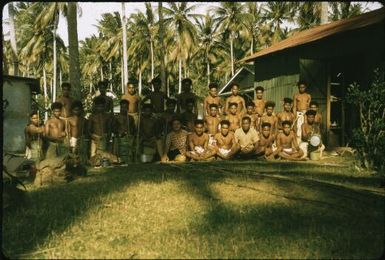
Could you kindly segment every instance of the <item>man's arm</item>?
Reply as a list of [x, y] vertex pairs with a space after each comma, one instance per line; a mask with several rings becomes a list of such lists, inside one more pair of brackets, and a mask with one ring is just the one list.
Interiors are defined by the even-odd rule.
[[292, 137], [292, 147], [294, 147], [296, 151], [300, 151], [298, 150], [300, 149], [298, 144], [297, 141], [296, 135], [293, 133], [291, 133]]
[[225, 105], [223, 113], [227, 115], [228, 113], [228, 105], [229, 101], [228, 98], [226, 98], [225, 103]]
[[195, 147], [192, 138], [193, 140], [192, 135], [193, 134], [189, 134], [187, 138], [187, 146], [190, 151], [194, 151], [194, 147]]
[[295, 116], [296, 114], [296, 112], [297, 108], [296, 110], [297, 104], [296, 98], [297, 94], [296, 93], [293, 97], [293, 112]]

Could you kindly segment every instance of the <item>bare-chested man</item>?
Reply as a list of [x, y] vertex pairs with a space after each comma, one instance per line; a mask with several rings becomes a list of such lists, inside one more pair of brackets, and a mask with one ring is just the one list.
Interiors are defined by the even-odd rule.
[[[296, 117], [292, 111], [292, 106], [293, 100], [290, 98], [284, 98], [283, 101], [283, 106], [284, 110], [281, 112], [277, 114], [278, 122], [278, 131], [281, 132], [282, 132], [282, 122], [284, 121], [288, 121], [295, 122]], [[294, 130], [295, 132], [295, 129]]]
[[204, 107], [205, 115], [209, 115], [210, 113], [210, 104], [216, 104], [218, 107], [218, 115], [221, 115], [222, 113], [222, 101], [220, 97], [219, 97], [217, 93], [218, 89], [218, 84], [214, 82], [213, 82], [209, 84], [209, 95], [205, 97], [204, 102]]
[[167, 135], [165, 143], [164, 152], [162, 158], [161, 157], [162, 162], [168, 162], [173, 161], [182, 162], [186, 160], [186, 144], [188, 132], [182, 129], [181, 126], [182, 126], [181, 121], [179, 118], [180, 117], [176, 117], [171, 120], [172, 127], [172, 131]]
[[107, 152], [107, 145], [110, 140], [112, 131], [112, 118], [110, 114], [105, 111], [105, 99], [99, 96], [95, 98], [95, 107], [94, 112], [90, 115], [89, 120], [89, 133], [91, 137], [91, 147], [90, 158], [94, 157], [97, 153], [99, 151], [103, 152]]
[[199, 119], [195, 121], [194, 125], [195, 127], [194, 132], [189, 134], [187, 138], [187, 145], [188, 150], [186, 153], [186, 157], [197, 161], [201, 161], [213, 159], [214, 154], [215, 155], [216, 151], [208, 146], [209, 139], [209, 135], [205, 133], [204, 132], [204, 121], [200, 119]]
[[309, 108], [309, 105], [311, 101], [311, 97], [307, 92], [306, 94], [307, 83], [303, 81], [299, 81], [297, 84], [299, 92], [294, 95], [293, 100], [294, 102], [293, 107], [293, 111], [297, 118], [296, 128], [297, 132], [296, 131], [297, 137], [297, 141], [300, 142], [301, 138], [301, 127], [304, 122], [304, 116], [306, 112]]
[[258, 157], [259, 156], [263, 156], [267, 159], [274, 159], [275, 155], [278, 153], [276, 148], [274, 150], [273, 144], [275, 140], [275, 136], [271, 134], [271, 124], [266, 122], [264, 123], [263, 123], [261, 127], [261, 131], [259, 134], [259, 140], [258, 147], [256, 152]]
[[56, 102], [51, 104], [52, 116], [46, 123], [45, 126], [45, 137], [48, 141], [48, 147], [46, 153], [46, 159], [56, 158], [56, 157], [65, 155], [68, 151], [68, 148], [64, 146], [64, 140], [66, 136], [65, 121], [60, 118], [63, 107], [62, 103]]
[[[319, 107], [318, 102], [314, 101], [311, 101], [309, 105], [309, 110], [312, 110], [316, 112], [314, 122], [319, 128], [321, 133], [323, 132], [322, 115], [318, 110]], [[306, 114], [305, 117], [305, 122], [307, 121], [306, 118]]]
[[33, 110], [30, 114], [30, 123], [26, 126], [25, 130], [26, 150], [26, 158], [32, 160], [36, 162], [40, 161], [42, 158], [42, 144], [43, 144], [42, 140], [44, 133], [44, 125], [41, 125], [38, 112]]
[[121, 99], [124, 99], [128, 101], [129, 103], [128, 114], [134, 118], [136, 128], [137, 128], [138, 122], [138, 107], [140, 100], [140, 98], [137, 93], [136, 88], [133, 81], [129, 81], [126, 86], [126, 94], [121, 97]]
[[[100, 81], [97, 86], [98, 90], [99, 90], [100, 94], [99, 96], [105, 99], [105, 105], [106, 103], [105, 111], [112, 114], [113, 112], [113, 99], [110, 97], [106, 95], [108, 86], [108, 81], [104, 80], [105, 81]], [[95, 98], [94, 99], [95, 101]]]
[[186, 78], [182, 80], [182, 92], [176, 96], [177, 102], [177, 113], [182, 113], [186, 110], [187, 100], [189, 99], [193, 99], [194, 101], [194, 112], [197, 113], [198, 113], [197, 101], [197, 96], [193, 93], [191, 91], [192, 84], [192, 80], [190, 78]]
[[[306, 113], [306, 121], [302, 126], [302, 141], [299, 145], [301, 149], [302, 149], [304, 153], [304, 157], [308, 157], [310, 153], [318, 150], [320, 152], [320, 156], [322, 159], [322, 154], [325, 147], [322, 143], [320, 127], [318, 126], [320, 125], [315, 122], [316, 113], [317, 115], [316, 111], [312, 110], [308, 110]], [[319, 145], [315, 146], [312, 145], [310, 141], [313, 135], [317, 135], [319, 137], [320, 141]]]
[[220, 119], [217, 113], [218, 113], [218, 106], [215, 104], [210, 104], [209, 109], [210, 107], [210, 111], [209, 115], [206, 115], [205, 118], [205, 122], [206, 130], [209, 135], [209, 141], [208, 145], [211, 146], [215, 145], [215, 141], [214, 136], [219, 130]]
[[166, 110], [162, 113], [161, 117], [162, 131], [164, 138], [171, 130], [171, 120], [177, 115], [175, 111], [177, 103], [176, 99], [170, 98], [166, 100]]
[[154, 110], [154, 114], [156, 117], [160, 117], [160, 113], [163, 113], [166, 100], [167, 100], [167, 96], [164, 92], [160, 91], [162, 82], [160, 78], [156, 76], [151, 82], [151, 83], [153, 87], [153, 92], [152, 92], [143, 98], [142, 103], [144, 103], [148, 100], [150, 100]]
[[251, 121], [251, 126], [252, 128], [256, 128], [257, 127], [257, 123], [259, 118], [258, 119], [258, 114], [254, 113], [255, 109], [255, 104], [252, 102], [247, 102], [246, 105], [246, 113], [242, 116], [246, 116], [250, 117]]
[[194, 130], [194, 123], [197, 118], [197, 114], [193, 112], [195, 103], [196, 102], [192, 99], [188, 99], [186, 102], [186, 108], [185, 112], [181, 113], [180, 116], [184, 128], [189, 132], [193, 132]]
[[88, 160], [88, 154], [89, 150], [88, 143], [89, 138], [88, 133], [89, 133], [88, 128], [88, 121], [83, 115], [83, 106], [80, 100], [75, 100], [72, 104], [72, 116], [68, 120], [68, 124], [69, 130], [68, 132], [70, 136], [70, 152], [79, 156], [82, 163], [86, 163]]
[[57, 102], [61, 103], [63, 105], [61, 115], [61, 117], [66, 118], [70, 117], [71, 115], [71, 107], [73, 100], [70, 96], [71, 87], [70, 83], [66, 82], [64, 82], [61, 87], [62, 89], [62, 94], [57, 100]]
[[216, 155], [220, 158], [225, 160], [230, 159], [232, 158], [234, 154], [236, 154], [239, 149], [239, 145], [235, 142], [234, 134], [233, 132], [229, 130], [230, 124], [231, 123], [227, 120], [222, 120], [220, 123], [220, 132], [218, 133], [214, 136], [216, 145]]
[[278, 156], [284, 159], [291, 160], [300, 160], [304, 153], [303, 152], [299, 147], [298, 143], [297, 142], [296, 134], [292, 131], [292, 122], [288, 121], [284, 121], [282, 122], [283, 132], [278, 134], [277, 137], [277, 146]]
[[236, 103], [237, 105], [237, 114], [240, 115], [245, 111], [245, 102], [244, 98], [239, 95], [239, 85], [236, 83], [232, 83], [231, 89], [232, 95], [227, 98], [225, 102], [225, 113], [228, 114], [230, 113], [230, 103]]
[[264, 112], [265, 106], [265, 99], [264, 101], [263, 96], [264, 88], [261, 86], [257, 86], [255, 89], [256, 93], [256, 97], [253, 102], [254, 102], [255, 106], [255, 110], [256, 114], [261, 118]]
[[251, 159], [255, 159], [258, 146], [259, 137], [258, 133], [255, 129], [250, 127], [251, 123], [251, 119], [247, 116], [246, 116], [242, 118], [242, 124], [241, 128], [237, 129], [234, 134], [235, 140], [235, 141], [239, 146], [239, 156], [242, 158]]
[[276, 136], [277, 132], [278, 119], [277, 118], [273, 113], [274, 111], [275, 103], [272, 101], [267, 101], [265, 104], [265, 108], [266, 112], [260, 119], [259, 131], [261, 131], [261, 125], [264, 123], [270, 123], [271, 127], [271, 131], [272, 135]]
[[235, 132], [240, 126], [240, 116], [237, 112], [238, 103], [230, 103], [229, 106], [229, 113], [224, 118], [230, 122], [230, 131], [231, 131]]
[[134, 148], [135, 132], [136, 132], [134, 120], [128, 113], [129, 102], [123, 98], [120, 102], [120, 113], [114, 116], [114, 129], [113, 131], [115, 135], [114, 142], [114, 153], [120, 158], [121, 162], [125, 163], [132, 162], [134, 158], [135, 146]]
[[153, 109], [151, 104], [143, 104], [139, 130], [140, 142], [140, 147], [143, 154], [155, 156], [156, 152], [159, 156], [159, 159], [161, 159], [163, 155], [163, 148], [161, 136], [160, 126], [160, 122], [153, 115]]

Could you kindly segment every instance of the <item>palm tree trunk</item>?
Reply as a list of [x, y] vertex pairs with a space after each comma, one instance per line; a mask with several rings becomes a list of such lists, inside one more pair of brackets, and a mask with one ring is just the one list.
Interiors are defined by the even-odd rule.
[[210, 64], [208, 60], [207, 61], [207, 74], [208, 86], [210, 83]]
[[154, 77], [154, 53], [153, 43], [152, 39], [150, 43], [151, 53], [151, 79], [155, 78]]
[[182, 61], [180, 57], [179, 60], [179, 78], [178, 89], [178, 93], [181, 93], [181, 85], [182, 69]]
[[[162, 50], [165, 50], [166, 48], [164, 44], [164, 34], [163, 15], [162, 2], [159, 2], [158, 5], [159, 26], [159, 39], [160, 45], [162, 48]], [[160, 62], [160, 75], [162, 83], [161, 88], [164, 93], [166, 90], [166, 70], [165, 61], [166, 55], [163, 57], [161, 57]]]
[[321, 2], [321, 24], [324, 24], [328, 22], [328, 2]]
[[124, 88], [125, 90], [124, 86], [125, 84], [124, 85], [124, 80], [123, 69], [124, 71], [123, 59], [121, 59], [121, 93], [124, 94]]
[[52, 99], [54, 103], [56, 100], [56, 88], [57, 70], [57, 52], [56, 35], [56, 12], [55, 15], [54, 21], [53, 38], [53, 86]]
[[233, 48], [233, 37], [231, 34], [230, 39], [230, 44], [231, 60], [231, 74], [233, 77], [234, 73], [234, 63]]
[[77, 25], [77, 2], [68, 2], [67, 25], [68, 31], [69, 53], [69, 77], [72, 91], [75, 99], [80, 99], [81, 95], [80, 73], [79, 52], [78, 40]]
[[101, 62], [100, 73], [101, 81], [103, 81], [104, 80], [103, 71], [102, 63]]
[[126, 24], [125, 5], [125, 4], [126, 3], [122, 2], [122, 19], [123, 37], [123, 67], [124, 75], [123, 79], [124, 85], [128, 82], [128, 74], [127, 55], [127, 41]]
[[109, 65], [109, 70], [110, 74], [109, 81], [110, 87], [110, 91], [113, 92], [112, 77], [112, 63], [110, 60]]
[[93, 88], [92, 80], [91, 78], [89, 92], [90, 96], [92, 96]]
[[63, 71], [59, 70], [59, 86], [63, 85], [62, 84], [62, 72]]
[[253, 47], [254, 43], [254, 38], [252, 35], [251, 43], [250, 52], [251, 56], [253, 53], [254, 45]]
[[11, 2], [9, 3], [8, 4], [9, 21], [10, 31], [10, 40], [12, 52], [13, 64], [13, 74], [17, 76], [19, 74], [18, 63], [18, 54], [16, 36], [16, 32], [14, 18], [15, 13], [14, 12], [14, 7], [12, 2]]
[[46, 71], [43, 63], [43, 84], [44, 98], [45, 114], [45, 121], [49, 120], [48, 119], [48, 115], [47, 108], [48, 110], [47, 100], [48, 96], [47, 91], [47, 86]]
[[139, 82], [138, 86], [139, 90], [139, 94], [141, 97], [142, 93], [142, 71], [139, 67]]

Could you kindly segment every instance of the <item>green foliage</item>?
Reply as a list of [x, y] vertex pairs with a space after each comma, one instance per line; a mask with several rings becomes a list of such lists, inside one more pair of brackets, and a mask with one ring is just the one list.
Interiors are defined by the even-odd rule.
[[353, 144], [359, 154], [363, 164], [367, 168], [371, 168], [384, 169], [385, 165], [385, 102], [385, 91], [384, 70], [375, 69], [372, 83], [368, 88], [364, 89], [355, 83], [350, 86], [346, 97], [348, 103], [355, 105], [359, 108], [360, 116], [360, 128], [353, 130]]

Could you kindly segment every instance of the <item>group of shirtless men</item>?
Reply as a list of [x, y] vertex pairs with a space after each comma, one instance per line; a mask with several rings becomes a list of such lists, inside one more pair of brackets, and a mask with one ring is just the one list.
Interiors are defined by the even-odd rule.
[[[198, 100], [196, 95], [191, 92], [192, 80], [187, 78], [182, 81], [182, 93], [178, 94], [174, 100], [160, 90], [162, 81], [156, 77], [152, 82], [153, 91], [142, 99], [137, 93], [134, 83], [128, 81], [126, 92], [120, 99], [120, 114], [113, 115], [113, 100], [106, 95], [107, 82], [100, 82], [98, 86], [100, 94], [93, 99], [92, 114], [86, 119], [84, 115], [82, 101], [71, 99], [70, 94], [71, 87], [69, 83], [62, 83], [62, 96], [51, 105], [52, 117], [41, 126], [37, 111], [31, 113], [31, 122], [26, 128], [27, 152], [32, 159], [37, 159], [55, 157], [67, 152], [78, 155], [85, 163], [98, 154], [110, 154], [109, 159], [114, 163], [133, 161], [134, 157], [138, 158], [138, 154], [149, 153], [162, 162], [194, 160], [192, 161], [204, 161], [218, 159], [225, 160], [233, 158], [254, 159], [258, 158], [275, 159], [302, 160], [307, 157], [307, 145], [312, 134], [321, 134], [322, 118], [318, 110], [318, 105], [306, 91], [306, 82], [297, 83], [299, 91], [293, 98], [283, 98], [283, 112], [274, 113], [275, 102], [263, 100], [263, 86], [255, 87], [256, 99], [247, 101], [239, 94], [239, 84], [232, 83], [230, 96], [224, 101], [217, 95], [218, 87], [217, 83], [210, 83], [208, 95], [204, 100], [203, 117], [198, 117]], [[46, 146], [42, 150], [44, 139]]]

